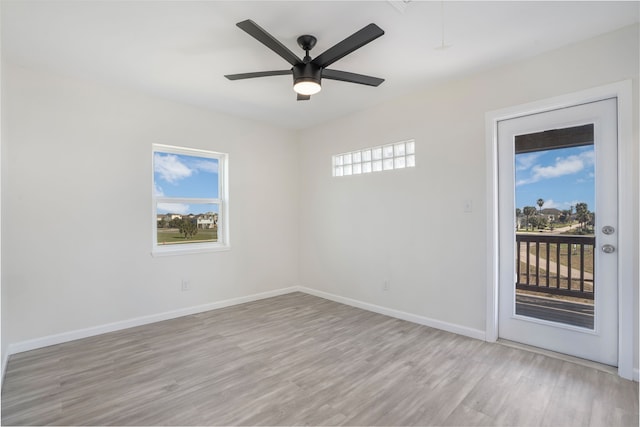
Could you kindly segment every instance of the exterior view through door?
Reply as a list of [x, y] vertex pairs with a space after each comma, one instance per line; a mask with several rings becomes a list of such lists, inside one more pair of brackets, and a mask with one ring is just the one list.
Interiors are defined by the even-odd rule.
[[500, 275], [499, 280], [499, 337], [611, 365], [618, 365], [618, 340], [617, 217], [617, 100], [612, 98], [498, 122], [498, 157]]
[[[595, 193], [593, 184], [594, 166], [593, 123], [579, 126], [514, 136], [515, 156], [516, 278], [515, 313], [519, 315], [581, 327], [594, 330], [594, 247], [595, 239], [593, 231], [595, 213], [590, 210], [594, 208]], [[535, 197], [543, 193], [547, 199]]]

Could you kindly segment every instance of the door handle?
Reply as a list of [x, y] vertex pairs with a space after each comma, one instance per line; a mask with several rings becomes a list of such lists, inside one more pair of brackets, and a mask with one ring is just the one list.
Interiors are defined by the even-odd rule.
[[606, 244], [602, 246], [602, 251], [609, 254], [615, 252], [615, 246], [614, 246], [610, 244]]

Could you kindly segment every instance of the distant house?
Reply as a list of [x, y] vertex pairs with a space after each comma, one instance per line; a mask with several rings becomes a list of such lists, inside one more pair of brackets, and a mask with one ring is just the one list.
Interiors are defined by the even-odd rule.
[[159, 223], [164, 220], [168, 223], [169, 222], [174, 219], [181, 219], [184, 217], [180, 214], [174, 214], [169, 213], [165, 214], [157, 214], [157, 222]]
[[546, 217], [548, 221], [552, 222], [558, 220], [559, 216], [563, 213], [561, 211], [555, 208], [546, 208], [541, 210], [541, 214], [545, 216]]
[[214, 228], [217, 224], [218, 218], [218, 213], [209, 212], [208, 213], [202, 214], [197, 217], [197, 228], [208, 229]]

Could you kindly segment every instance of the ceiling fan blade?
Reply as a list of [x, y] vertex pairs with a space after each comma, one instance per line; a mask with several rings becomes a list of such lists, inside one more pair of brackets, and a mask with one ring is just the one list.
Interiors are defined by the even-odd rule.
[[238, 23], [236, 25], [260, 42], [269, 48], [292, 65], [295, 65], [302, 62], [302, 60], [285, 46], [266, 31], [251, 20], [246, 20]]
[[297, 94], [297, 101], [303, 101], [310, 100], [311, 96], [309, 95], [307, 95]]
[[274, 71], [268, 71], [258, 72], [244, 73], [227, 75], [223, 76], [230, 80], [236, 80], [253, 78], [262, 77], [284, 75], [291, 75], [293, 71], [289, 70], [278, 70]]
[[322, 77], [327, 79], [336, 80], [366, 85], [373, 86], [379, 86], [385, 80], [380, 78], [359, 74], [348, 72], [329, 69], [322, 69]]
[[383, 30], [375, 24], [371, 23], [363, 28], [327, 50], [313, 59], [313, 63], [323, 68], [328, 66], [352, 52], [374, 40], [384, 34]]

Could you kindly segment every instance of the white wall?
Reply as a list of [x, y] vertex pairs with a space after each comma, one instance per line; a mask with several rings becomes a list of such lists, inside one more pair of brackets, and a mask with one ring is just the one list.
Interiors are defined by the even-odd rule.
[[[486, 269], [485, 259], [487, 212], [486, 203], [485, 112], [530, 102], [630, 78], [634, 79], [634, 192], [630, 195], [638, 206], [638, 29], [637, 25], [522, 62], [438, 86], [305, 131], [301, 135], [300, 261], [302, 285], [341, 296], [480, 331], [485, 331]], [[416, 138], [417, 168], [358, 176], [331, 178], [331, 154], [403, 140]], [[464, 200], [472, 200], [473, 212], [463, 213]], [[390, 279], [390, 291], [382, 291], [382, 283]], [[636, 264], [635, 285], [637, 295], [638, 273]], [[638, 236], [636, 211], [634, 236]], [[636, 303], [635, 327], [638, 323]]]
[[[298, 283], [297, 145], [294, 132], [120, 90], [3, 64], [3, 177], [3, 248], [2, 260], [3, 310], [3, 342], [17, 343], [22, 341], [292, 286]], [[151, 144], [167, 144], [229, 152], [231, 251], [191, 255], [151, 257]], [[181, 292], [181, 278], [190, 278], [192, 291]]]
[[[638, 206], [638, 96], [638, 27], [634, 26], [522, 62], [438, 86], [305, 131], [297, 133], [112, 88], [3, 64], [2, 121], [2, 346], [41, 337], [297, 285], [457, 325], [470, 330], [484, 331], [486, 290], [485, 112], [626, 79], [634, 78], [635, 193], [631, 195]], [[151, 143], [161, 143], [230, 152], [232, 250], [228, 252], [157, 258], [150, 257]], [[414, 169], [338, 179], [331, 178], [331, 154], [415, 137], [419, 165]], [[181, 278], [191, 278], [193, 291], [180, 292]], [[463, 201], [473, 200], [473, 213], [463, 213]], [[390, 291], [382, 292], [382, 282], [391, 280]], [[634, 236], [639, 235], [636, 211]]]
[[[5, 366], [5, 362], [8, 361], [8, 348], [9, 342], [7, 338], [8, 334], [8, 313], [9, 307], [6, 289], [8, 288], [2, 285], [2, 266], [0, 261], [0, 388], [4, 378]], [[4, 194], [4, 190], [2, 177], [5, 166], [5, 156], [3, 155], [4, 147], [2, 143], [3, 138], [2, 125], [2, 120], [0, 119], [0, 195]], [[4, 207], [0, 196], [0, 260], [2, 259], [1, 252], [2, 241], [1, 237], [2, 231], [2, 214]], [[0, 118], [2, 117], [2, 70], [0, 66]], [[0, 58], [2, 57], [0, 53]]]

